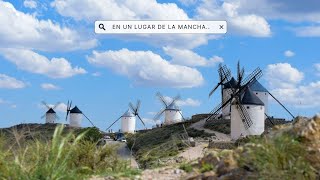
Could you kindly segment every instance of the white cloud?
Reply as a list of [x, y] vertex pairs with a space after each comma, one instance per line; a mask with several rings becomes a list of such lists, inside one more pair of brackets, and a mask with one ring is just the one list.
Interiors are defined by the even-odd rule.
[[267, 37], [271, 36], [271, 31], [270, 26], [265, 18], [261, 16], [248, 12], [239, 12], [240, 7], [240, 3], [237, 1], [223, 2], [221, 3], [216, 0], [203, 0], [203, 2], [196, 10], [197, 13], [196, 16], [197, 19], [220, 20], [226, 20], [228, 23], [228, 32], [234, 33], [236, 34], [257, 37]]
[[83, 38], [77, 31], [70, 29], [66, 27], [62, 27], [58, 24], [54, 23], [50, 20], [38, 20], [35, 16], [28, 14], [22, 12], [15, 9], [13, 5], [8, 2], [0, 1], [0, 10], [1, 14], [0, 19], [0, 47], [11, 48], [24, 48], [41, 50], [48, 51], [57, 51], [55, 50], [65, 51], [79, 49], [87, 49], [96, 46], [97, 42], [95, 39], [88, 40]]
[[49, 83], [43, 83], [42, 85], [41, 83], [41, 88], [47, 90], [58, 90], [61, 88], [53, 84]]
[[93, 75], [91, 76], [98, 77], [102, 75], [100, 72], [96, 72], [91, 74]]
[[186, 6], [189, 6], [197, 4], [196, 3], [200, 1], [201, 0], [179, 0], [180, 3]]
[[239, 3], [239, 12], [249, 12], [254, 13], [269, 19], [279, 19], [288, 21], [293, 22], [300, 22], [304, 21], [313, 22], [320, 22], [320, 2], [317, 0], [300, 1], [298, 0], [294, 1], [290, 0], [254, 0], [256, 1], [248, 0], [225, 0], [231, 2], [235, 2]]
[[17, 105], [11, 102], [0, 98], [0, 105], [4, 105], [8, 106], [12, 108], [16, 108], [17, 106]]
[[305, 84], [303, 80], [304, 76], [302, 72], [287, 63], [280, 63], [268, 65], [266, 72], [266, 76], [268, 81], [271, 88], [271, 92], [282, 102], [286, 104], [289, 104], [296, 107], [307, 107], [314, 108], [320, 106], [320, 81], [313, 82]]
[[[202, 103], [198, 100], [195, 100], [191, 98], [186, 98], [188, 99], [181, 99], [176, 101], [176, 105], [181, 106], [179, 107], [184, 106], [190, 106], [194, 107], [202, 105], [200, 104]], [[172, 102], [172, 98], [167, 96], [164, 96], [164, 98], [168, 103]]]
[[156, 125], [157, 124], [161, 124], [161, 121], [160, 120], [156, 120], [149, 118], [142, 118], [142, 120], [143, 120], [145, 124]]
[[293, 29], [295, 32], [297, 36], [304, 37], [320, 37], [320, 25], [316, 26], [308, 26], [295, 28]]
[[10, 48], [4, 49], [0, 49], [0, 51], [6, 59], [7, 60], [15, 64], [19, 69], [27, 71], [33, 73], [45, 75], [52, 78], [65, 78], [80, 74], [85, 74], [86, 72], [83, 68], [77, 67], [72, 67], [71, 63], [67, 60], [63, 58], [53, 58], [50, 60], [46, 57], [36, 53], [30, 50], [18, 49], [8, 49]]
[[12, 77], [8, 76], [4, 74], [0, 74], [0, 88], [13, 89], [20, 89], [26, 87], [26, 84], [23, 82]]
[[272, 92], [280, 101], [294, 106], [297, 107], [311, 108], [320, 107], [320, 81], [316, 81], [318, 82], [312, 82], [306, 85], [295, 85], [291, 87], [287, 88], [277, 88], [272, 90]]
[[163, 49], [167, 55], [171, 56], [172, 58], [170, 62], [174, 64], [176, 64], [188, 66], [214, 66], [215, 64], [223, 62], [223, 58], [222, 58], [218, 56], [214, 56], [209, 59], [207, 59], [192, 51], [187, 49], [179, 49], [171, 47], [164, 47]]
[[318, 74], [320, 77], [320, 63], [316, 63], [315, 65], [314, 63], [314, 66], [317, 72], [317, 76]]
[[189, 67], [178, 65], [174, 65], [162, 58], [161, 56], [150, 51], [131, 51], [127, 49], [122, 49], [118, 51], [109, 51], [101, 52], [93, 51], [93, 54], [87, 58], [90, 63], [97, 66], [104, 67], [110, 69], [119, 74], [124, 75], [133, 80], [134, 84], [167, 87], [183, 88], [187, 88], [196, 87], [202, 85], [204, 80], [201, 73], [195, 69]]
[[33, 9], [33, 8], [37, 8], [37, 2], [33, 0], [24, 0], [23, 4], [25, 7]]
[[280, 63], [276, 64], [271, 64], [267, 66], [266, 73], [266, 78], [271, 88], [289, 88], [296, 87], [294, 86], [301, 82], [304, 77], [304, 74], [296, 69], [289, 64], [287, 63]]
[[295, 53], [294, 52], [290, 50], [286, 50], [284, 53], [285, 56], [287, 57], [291, 57], [295, 56]]
[[185, 20], [189, 19], [187, 14], [174, 3], [159, 3], [155, 0], [134, 0], [136, 1], [129, 0], [90, 0], [92, 1], [84, 0], [56, 0], [51, 3], [51, 6], [55, 8], [59, 14], [67, 17], [71, 17], [77, 20], [86, 20], [90, 22], [101, 19], [102, 20], [137, 20], [141, 19], [160, 20]]

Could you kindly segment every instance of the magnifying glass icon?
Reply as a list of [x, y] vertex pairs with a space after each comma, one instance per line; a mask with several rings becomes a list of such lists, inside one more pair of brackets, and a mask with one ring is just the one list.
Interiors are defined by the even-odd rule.
[[104, 26], [104, 24], [100, 23], [102, 24], [99, 24], [98, 28], [99, 26], [99, 29], [106, 30]]

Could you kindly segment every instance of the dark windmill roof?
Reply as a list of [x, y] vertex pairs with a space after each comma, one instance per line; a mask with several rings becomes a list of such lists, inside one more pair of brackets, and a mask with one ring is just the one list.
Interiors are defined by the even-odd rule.
[[70, 113], [82, 113], [82, 111], [80, 111], [80, 110], [76, 105], [74, 108], [70, 110]]
[[267, 92], [269, 91], [256, 80], [255, 82], [250, 85], [250, 89], [253, 91], [262, 92]]
[[168, 106], [167, 106], [166, 110], [180, 110], [176, 103], [174, 101], [173, 103]]
[[254, 94], [250, 88], [248, 88], [245, 93], [241, 101], [242, 104], [251, 105], [259, 105], [264, 106], [264, 103]]
[[225, 89], [230, 88], [236, 88], [238, 83], [232, 76], [231, 80], [225, 83], [224, 82], [224, 87]]
[[46, 113], [57, 113], [52, 109], [54, 108], [50, 108]]

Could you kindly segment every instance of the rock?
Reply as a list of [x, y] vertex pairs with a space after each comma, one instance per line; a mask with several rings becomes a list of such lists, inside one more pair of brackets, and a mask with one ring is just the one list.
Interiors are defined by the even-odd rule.
[[217, 167], [217, 172], [218, 176], [220, 176], [226, 174], [235, 169], [238, 168], [238, 163], [236, 159], [235, 158], [234, 152], [232, 151], [226, 155], [222, 159], [218, 164]]

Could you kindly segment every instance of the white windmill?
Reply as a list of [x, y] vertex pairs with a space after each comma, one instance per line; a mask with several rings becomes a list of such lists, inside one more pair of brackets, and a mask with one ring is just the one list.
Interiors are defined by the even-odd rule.
[[231, 138], [233, 139], [237, 139], [242, 136], [253, 135], [260, 135], [264, 132], [265, 126], [265, 106], [263, 102], [254, 94], [250, 88], [247, 88], [247, 89], [242, 97], [236, 97], [236, 100], [232, 103], [231, 108]]
[[159, 92], [156, 94], [160, 101], [163, 103], [164, 107], [155, 115], [154, 120], [156, 121], [161, 117], [163, 113], [165, 114], [165, 118], [164, 123], [166, 125], [182, 122], [183, 118], [181, 109], [177, 106], [176, 102], [180, 99], [180, 97], [179, 95], [174, 98], [173, 98], [171, 102], [168, 102]]
[[67, 111], [66, 118], [65, 118], [67, 122], [68, 116], [69, 115], [70, 115], [69, 120], [70, 120], [69, 122], [69, 126], [74, 127], [81, 127], [81, 124], [83, 116], [90, 122], [93, 127], [96, 127], [88, 117], [76, 106], [75, 107], [71, 109], [72, 103], [72, 101], [68, 101], [67, 106]]
[[129, 106], [131, 110], [131, 112], [129, 109], [121, 116], [110, 125], [107, 129], [108, 130], [118, 121], [121, 119], [121, 132], [126, 133], [134, 133], [136, 129], [136, 116], [141, 121], [145, 128], [145, 123], [144, 123], [139, 114], [140, 104], [141, 106], [141, 102], [142, 101], [138, 100], [135, 107], [130, 101]]
[[265, 109], [265, 114], [268, 114], [268, 106], [269, 102], [268, 104], [269, 91], [262, 85], [256, 80], [256, 81], [249, 86], [252, 92], [264, 103]]
[[54, 110], [55, 109], [62, 103], [59, 102], [57, 103], [53, 106], [48, 105], [45, 101], [40, 102], [46, 107], [48, 108], [47, 112], [41, 117], [41, 119], [45, 118], [45, 123], [55, 123], [58, 118], [59, 120], [59, 118]]

